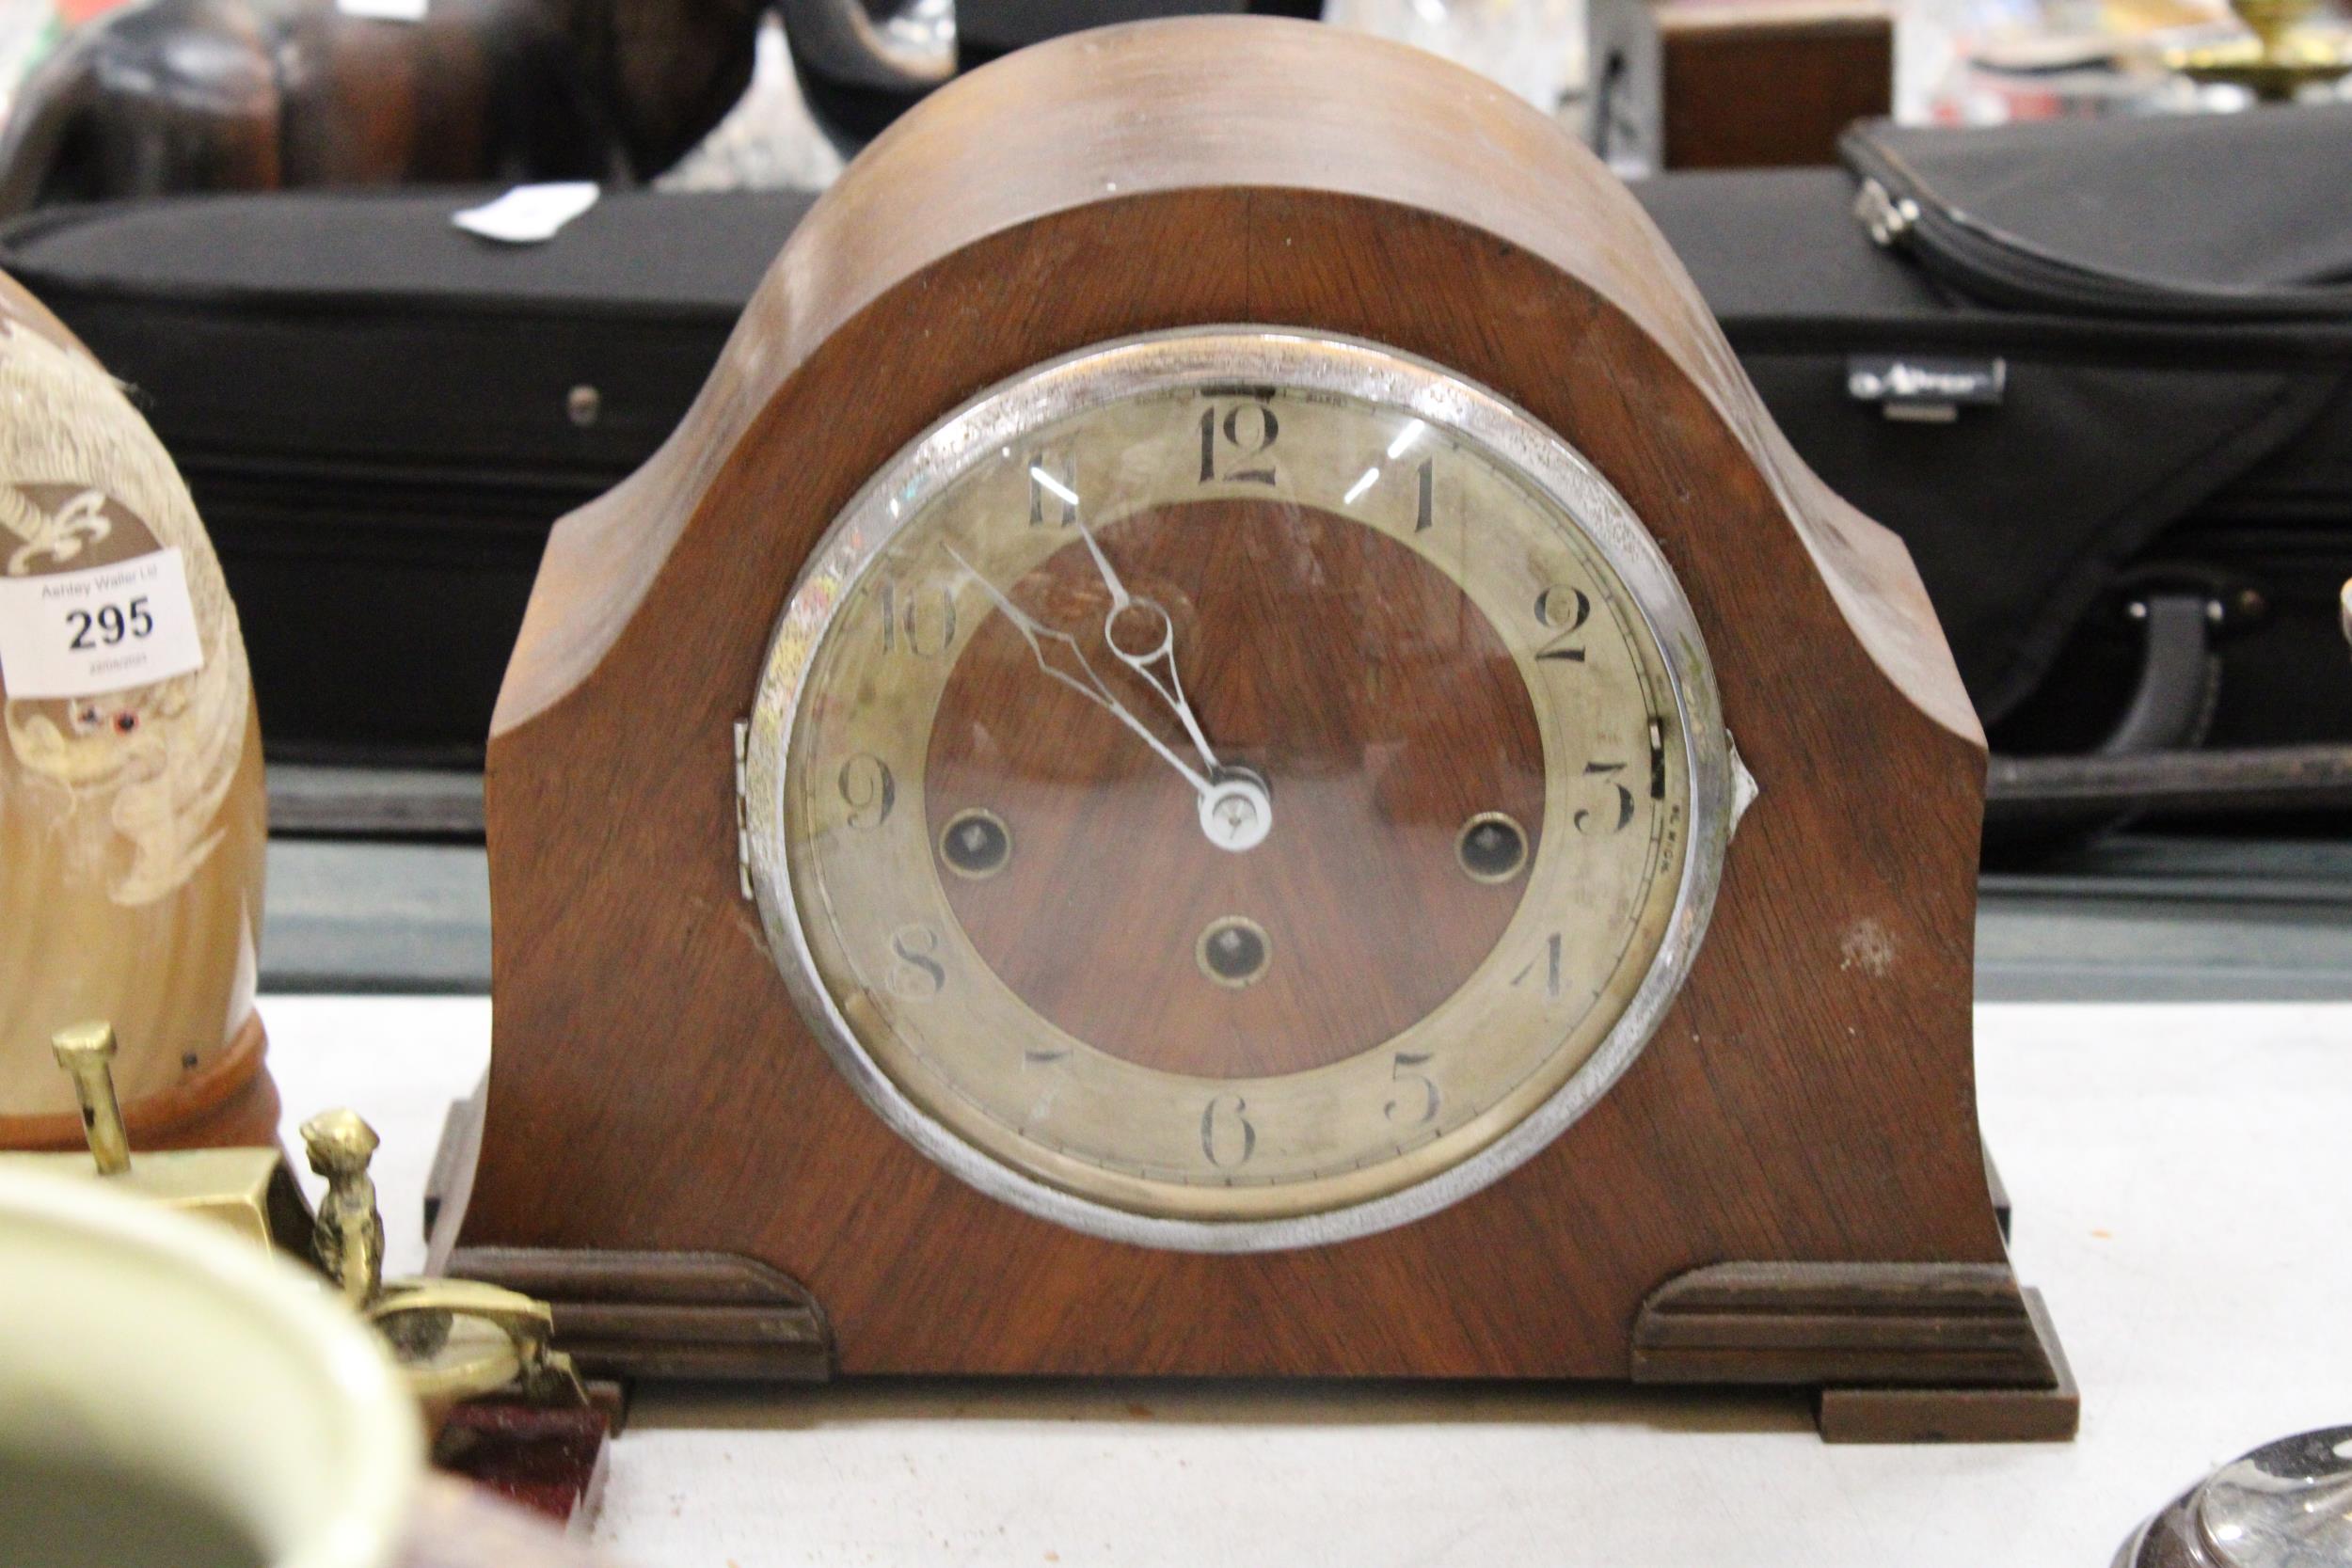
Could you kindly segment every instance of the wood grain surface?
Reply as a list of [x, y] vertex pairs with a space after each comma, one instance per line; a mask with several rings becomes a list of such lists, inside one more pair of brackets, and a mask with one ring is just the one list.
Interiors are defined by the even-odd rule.
[[1772, 0], [1666, 0], [1648, 8], [1660, 50], [1662, 167], [1675, 170], [1823, 165], [1836, 162], [1838, 135], [1855, 119], [1892, 113], [1895, 71], [1894, 16], [1875, 0], [1797, 0], [1794, 4]]
[[2054, 1386], [2057, 1379], [2015, 1279], [2006, 1265], [1732, 1263], [1700, 1269], [1666, 1283], [1645, 1303], [1634, 1336], [1634, 1381], [1660, 1384], [1838, 1384], [1924, 1386]]
[[1832, 1443], [2015, 1442], [2070, 1442], [2079, 1433], [2082, 1396], [2039, 1290], [2022, 1291], [2023, 1307], [2035, 1334], [2047, 1378], [2005, 1386], [1863, 1386], [1836, 1382], [1822, 1387], [1815, 1408], [1822, 1440]]
[[[1982, 739], [1901, 544], [1830, 496], [1776, 433], [1685, 275], [1627, 194], [1561, 130], [1489, 84], [1420, 53], [1334, 31], [1262, 20], [1202, 19], [1088, 33], [1010, 57], [943, 90], [876, 143], [808, 216], [767, 279], [686, 423], [645, 469], [556, 530], [501, 695], [488, 758], [497, 1024], [485, 1138], [464, 1243], [732, 1251], [783, 1269], [822, 1303], [843, 1372], [1134, 1373], [1626, 1377], [1640, 1304], [1665, 1279], [1722, 1259], [2004, 1263], [1972, 1109], [1970, 990]], [[960, 401], [1051, 356], [1140, 330], [1251, 321], [1355, 333], [1436, 360], [1517, 402], [1590, 457], [1650, 527], [1691, 597], [1722, 683], [1723, 717], [1763, 790], [1731, 848], [1711, 931], [1683, 992], [1626, 1077], [1555, 1144], [1503, 1180], [1426, 1221], [1332, 1247], [1238, 1257], [1151, 1251], [1082, 1236], [983, 1198], [891, 1135], [843, 1083], [790, 1003], [737, 883], [731, 749], [776, 614], [813, 540], [876, 467]]]
[[753, 1260], [713, 1254], [642, 1253], [488, 1247], [456, 1249], [436, 1272], [506, 1287], [549, 1303], [556, 1336], [584, 1373], [593, 1378], [659, 1377], [810, 1383], [826, 1381], [833, 1372], [832, 1341], [821, 1310], [797, 1283]]
[[[961, 657], [933, 723], [924, 794], [934, 843], [961, 811], [991, 810], [1007, 824], [1015, 847], [1003, 870], [983, 880], [942, 878], [957, 918], [995, 974], [1051, 1022], [1115, 1055], [1167, 1070], [1232, 1078], [1303, 1070], [1367, 1051], [1426, 1014], [1460, 988], [1501, 936], [1525, 889], [1525, 877], [1484, 885], [1460, 870], [1454, 843], [1470, 816], [1504, 811], [1539, 843], [1545, 798], [1541, 752], [1531, 698], [1502, 641], [1460, 589], [1402, 544], [1340, 516], [1280, 504], [1221, 500], [1161, 508], [1100, 531], [1132, 593], [1167, 608], [1184, 657], [1184, 689], [1227, 762], [1273, 781], [1282, 830], [1248, 854], [1204, 853], [1187, 784], [1078, 691], [1040, 678], [1030, 650], [1005, 617], [991, 616]], [[1134, 712], [1155, 712], [1161, 700], [1102, 642], [1109, 594], [1081, 543], [1071, 544], [1021, 582], [1018, 600], [1045, 625], [1083, 628], [1089, 659]], [[1235, 989], [1204, 976], [1195, 950], [1211, 924], [1237, 915], [1260, 926], [1272, 947], [1262, 979]], [[1115, 968], [1072, 965], [1102, 931], [1116, 931], [1125, 959]]]

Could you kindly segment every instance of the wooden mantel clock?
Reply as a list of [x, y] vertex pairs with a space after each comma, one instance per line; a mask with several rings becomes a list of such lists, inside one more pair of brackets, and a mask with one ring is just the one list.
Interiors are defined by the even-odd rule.
[[790, 239], [684, 425], [643, 471], [555, 531], [497, 710], [487, 782], [495, 938], [495, 1058], [455, 1266], [553, 1298], [571, 1349], [613, 1370], [776, 1377], [926, 1373], [1619, 1379], [1813, 1386], [1833, 1436], [2065, 1436], [2075, 1406], [2048, 1326], [2007, 1262], [1973, 1113], [1970, 972], [1984, 743], [1904, 549], [1823, 488], [1774, 429], [1684, 273], [1627, 193], [1557, 127], [1480, 79], [1418, 52], [1305, 23], [1207, 18], [1089, 32], [1012, 56], [941, 91], [859, 158]]

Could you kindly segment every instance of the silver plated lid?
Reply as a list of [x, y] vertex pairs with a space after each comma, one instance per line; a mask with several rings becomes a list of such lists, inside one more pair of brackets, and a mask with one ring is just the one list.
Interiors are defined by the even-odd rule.
[[2342, 1568], [2352, 1563], [2352, 1425], [2303, 1433], [2268, 1443], [2230, 1463], [2164, 1510], [2133, 1535], [2116, 1560], [2118, 1568]]

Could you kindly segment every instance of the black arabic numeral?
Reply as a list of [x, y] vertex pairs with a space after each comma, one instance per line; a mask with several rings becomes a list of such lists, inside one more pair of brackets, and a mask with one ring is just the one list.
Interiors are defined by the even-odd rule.
[[914, 925], [902, 927], [892, 935], [891, 945], [894, 958], [890, 974], [891, 990], [901, 997], [914, 1002], [937, 997], [946, 985], [946, 973], [936, 956], [939, 944], [938, 933], [928, 926]]
[[953, 591], [943, 583], [908, 593], [902, 605], [895, 584], [884, 582], [880, 589], [882, 648], [886, 654], [902, 645], [919, 658], [938, 657], [953, 644], [958, 628]]
[[1561, 995], [1563, 972], [1563, 936], [1556, 932], [1549, 936], [1543, 957], [1533, 960], [1515, 975], [1511, 983], [1515, 987], [1525, 983], [1541, 969], [1543, 976], [1542, 983], [1548, 999], [1556, 999]]
[[1256, 1130], [1247, 1116], [1247, 1101], [1238, 1094], [1224, 1094], [1210, 1100], [1200, 1117], [1200, 1141], [1205, 1158], [1212, 1166], [1223, 1169], [1246, 1164], [1255, 1152]]
[[1597, 829], [1591, 824], [1597, 819], [1594, 811], [1581, 807], [1573, 815], [1572, 823], [1580, 832], [1607, 834], [1620, 832], [1629, 824], [1634, 812], [1634, 797], [1629, 789], [1610, 776], [1625, 771], [1628, 765], [1622, 762], [1611, 763], [1591, 762], [1583, 769], [1585, 777], [1597, 777], [1607, 781], [1605, 787], [1613, 794], [1615, 800], [1614, 819], [1605, 827]]
[[[1437, 1084], [1421, 1070], [1432, 1060], [1433, 1053], [1399, 1052], [1392, 1060], [1391, 1081], [1399, 1085], [1410, 1085], [1422, 1091], [1418, 1114], [1410, 1117], [1409, 1125], [1425, 1125], [1436, 1118], [1441, 1101]], [[1390, 1122], [1399, 1121], [1401, 1114], [1412, 1110], [1408, 1097], [1390, 1099], [1383, 1113]]]
[[1028, 466], [1029, 496], [1029, 522], [1032, 527], [1071, 527], [1079, 520], [1080, 507], [1076, 499], [1075, 462], [1067, 451], [1037, 454]]
[[846, 823], [854, 830], [868, 831], [880, 828], [888, 819], [896, 801], [895, 779], [889, 767], [873, 753], [862, 752], [853, 755], [841, 766], [836, 784], [844, 804], [850, 808]]
[[1236, 461], [1245, 462], [1266, 455], [1277, 442], [1279, 425], [1273, 410], [1263, 403], [1250, 401], [1225, 411], [1221, 421], [1214, 405], [1203, 412], [1200, 421], [1200, 461], [1199, 480], [1204, 483], [1220, 479], [1228, 483], [1278, 483], [1277, 470], [1270, 461], [1262, 467], [1237, 468], [1219, 473], [1217, 462], [1218, 432], [1222, 431], [1224, 443], [1233, 448]]
[[1536, 653], [1537, 660], [1585, 662], [1585, 650], [1580, 645], [1571, 646], [1568, 640], [1584, 626], [1592, 607], [1588, 596], [1581, 591], [1569, 586], [1557, 584], [1547, 587], [1538, 594], [1534, 604], [1534, 614], [1539, 623], [1558, 633]]

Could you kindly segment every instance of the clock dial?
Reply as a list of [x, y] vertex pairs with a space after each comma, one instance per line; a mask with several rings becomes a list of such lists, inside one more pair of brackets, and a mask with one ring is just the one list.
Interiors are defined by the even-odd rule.
[[1637, 1052], [1694, 945], [1720, 855], [1724, 742], [1697, 631], [1664, 563], [1622, 502], [1566, 446], [1492, 397], [1404, 356], [1345, 341], [1227, 328], [1140, 340], [1082, 354], [991, 394], [912, 448], [837, 522], [787, 609], [755, 709], [747, 800], [759, 895], [787, 977], [860, 1089], [931, 1154], [999, 1195], [1089, 1229], [1180, 1244], [1260, 1247], [1398, 1222], [1496, 1177], [1564, 1127]]

